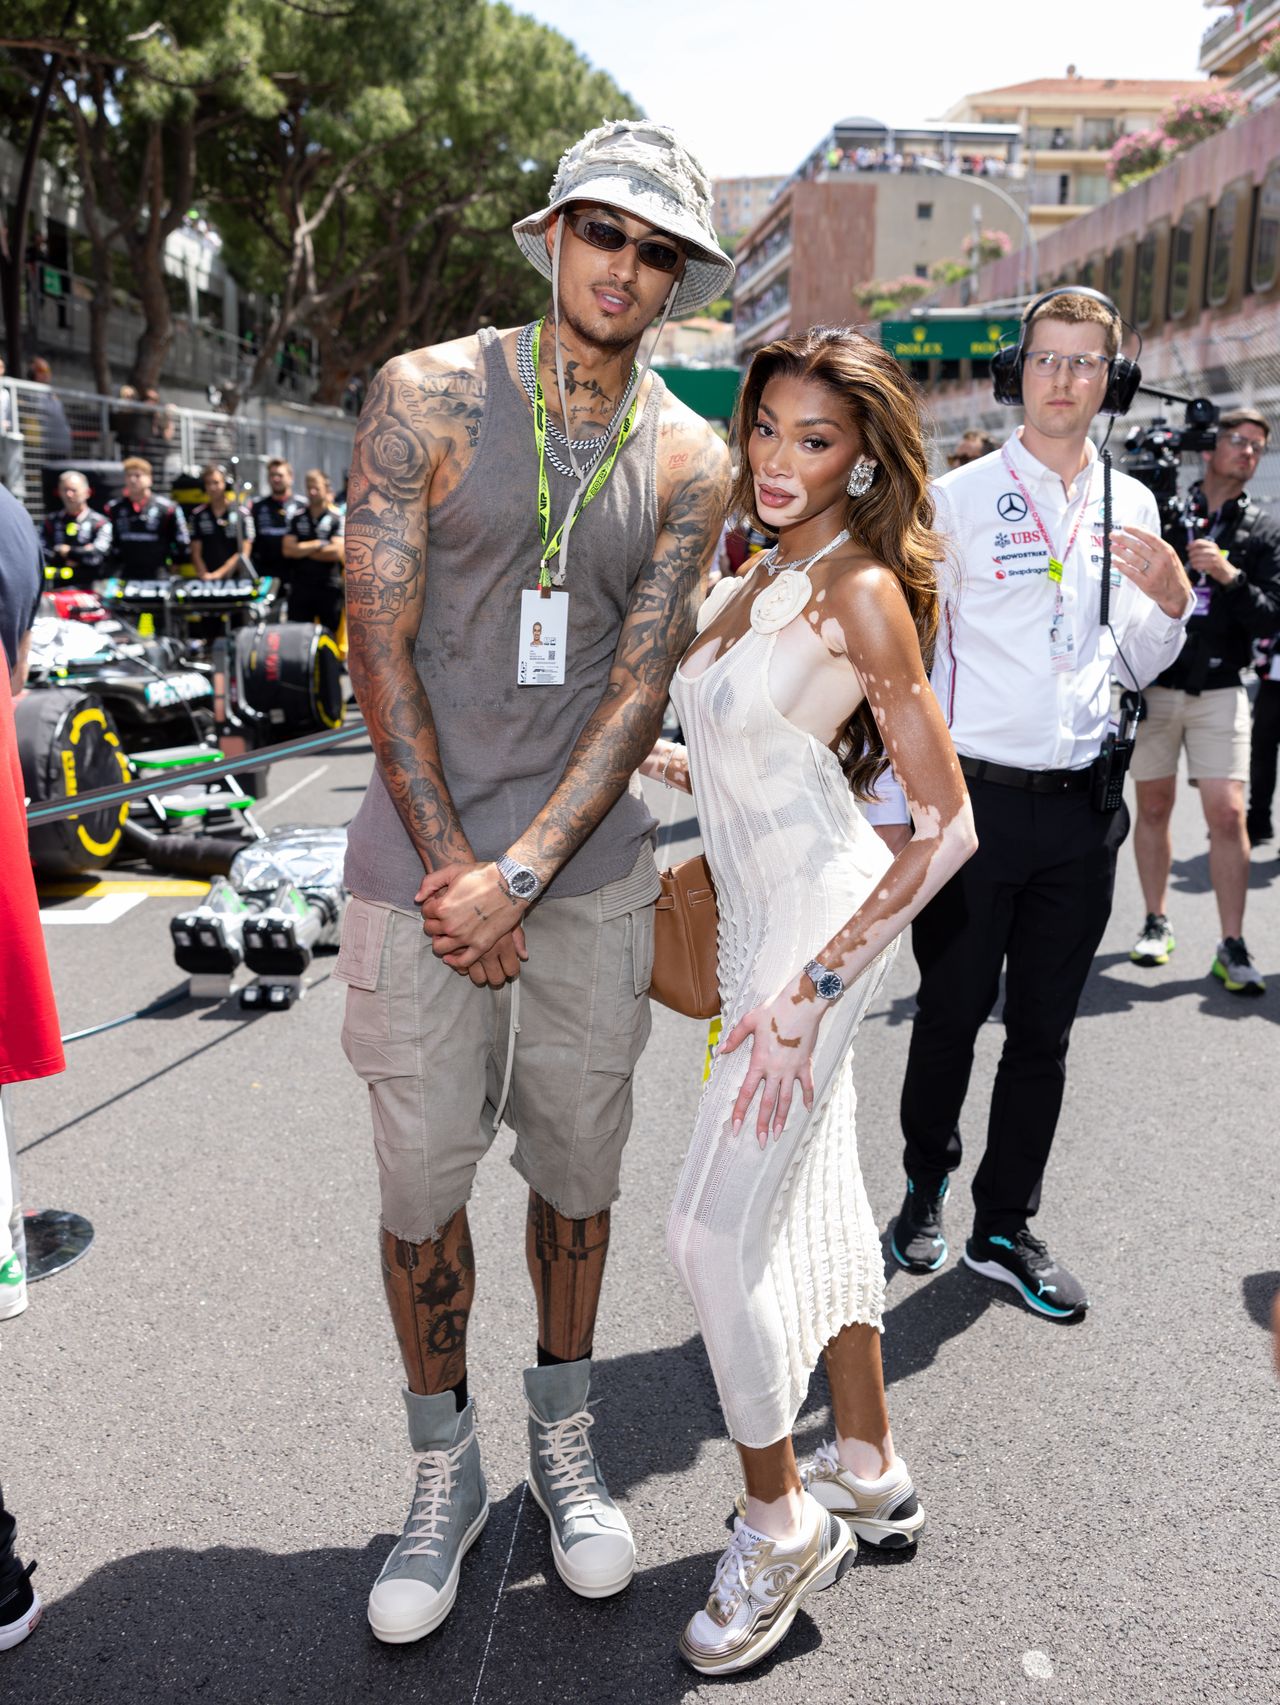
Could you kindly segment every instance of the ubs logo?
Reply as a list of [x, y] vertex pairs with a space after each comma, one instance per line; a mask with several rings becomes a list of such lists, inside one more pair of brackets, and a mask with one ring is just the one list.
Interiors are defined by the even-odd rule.
[[1027, 502], [1017, 492], [1006, 492], [1000, 496], [997, 502], [997, 512], [1000, 518], [1007, 522], [1016, 522], [1025, 518], [1028, 512]]

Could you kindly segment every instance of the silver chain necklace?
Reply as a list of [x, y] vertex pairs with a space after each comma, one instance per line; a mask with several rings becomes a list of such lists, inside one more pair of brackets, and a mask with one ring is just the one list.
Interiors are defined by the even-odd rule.
[[799, 572], [807, 570], [832, 552], [839, 546], [849, 540], [850, 535], [847, 529], [842, 529], [828, 544], [809, 557], [792, 562], [780, 563], [775, 560], [781, 545], [775, 545], [763, 560], [770, 579], [778, 572], [793, 571]]
[[[568, 479], [578, 478], [571, 465], [561, 460], [556, 451], [556, 444], [576, 454], [585, 472], [602, 458], [623, 418], [621, 403], [604, 434], [570, 442], [565, 433], [548, 414], [546, 420], [546, 456], [552, 467]], [[532, 352], [534, 325], [530, 322], [519, 330], [517, 342], [517, 372], [530, 405], [534, 403], [536, 380]]]

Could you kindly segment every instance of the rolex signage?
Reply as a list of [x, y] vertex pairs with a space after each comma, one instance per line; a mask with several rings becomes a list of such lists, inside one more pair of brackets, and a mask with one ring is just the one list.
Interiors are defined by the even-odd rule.
[[990, 359], [1004, 343], [1016, 343], [1019, 331], [1019, 321], [1015, 319], [939, 318], [922, 317], [906, 321], [883, 321], [880, 328], [883, 346], [901, 360], [931, 360]]

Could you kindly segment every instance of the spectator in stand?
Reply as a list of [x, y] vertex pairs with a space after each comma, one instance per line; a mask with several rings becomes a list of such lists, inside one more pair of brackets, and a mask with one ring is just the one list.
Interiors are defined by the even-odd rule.
[[121, 406], [110, 411], [109, 422], [122, 458], [139, 454], [147, 447], [151, 432], [151, 412], [140, 405], [136, 388], [126, 384], [119, 388], [118, 401]]
[[283, 546], [294, 516], [304, 507], [303, 501], [294, 495], [292, 465], [283, 458], [271, 458], [267, 466], [269, 492], [255, 500], [251, 507], [253, 526], [252, 562], [259, 575], [278, 577], [287, 597], [293, 564], [285, 560]]
[[305, 474], [307, 502], [294, 516], [283, 542], [283, 557], [292, 564], [288, 611], [290, 621], [315, 622], [336, 634], [344, 610], [343, 569], [345, 555], [343, 518], [334, 503], [331, 484], [324, 472], [314, 468]]
[[948, 468], [958, 468], [998, 450], [999, 445], [992, 435], [978, 429], [969, 429], [962, 436], [947, 458]]
[[228, 499], [226, 471], [219, 462], [209, 462], [202, 470], [202, 482], [208, 502], [197, 507], [191, 516], [191, 558], [198, 580], [220, 580], [239, 575], [247, 579], [252, 573], [250, 558], [254, 532], [253, 519], [246, 505]]
[[89, 506], [90, 487], [87, 478], [80, 471], [68, 470], [60, 476], [58, 489], [62, 508], [45, 516], [41, 531], [47, 581], [87, 588], [106, 573], [112, 538], [111, 522], [106, 517]]
[[152, 492], [152, 464], [142, 457], [130, 457], [123, 462], [125, 494], [108, 504], [106, 514], [113, 530], [109, 566], [113, 573], [140, 578], [162, 578], [189, 558], [190, 542], [185, 516], [177, 504]]
[[44, 461], [64, 463], [71, 459], [73, 452], [71, 433], [62, 403], [53, 387], [53, 374], [49, 363], [45, 358], [37, 356], [30, 362], [28, 372], [30, 380], [48, 388], [37, 401], [37, 440], [39, 452]]

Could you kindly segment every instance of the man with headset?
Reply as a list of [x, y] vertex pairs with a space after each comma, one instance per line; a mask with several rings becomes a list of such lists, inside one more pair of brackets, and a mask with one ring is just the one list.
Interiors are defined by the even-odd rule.
[[[1113, 303], [1095, 291], [1069, 288], [1050, 291], [1026, 310], [1018, 343], [992, 362], [995, 399], [1024, 408], [1024, 423], [999, 450], [942, 477], [934, 487], [938, 528], [949, 546], [942, 572], [942, 619], [932, 676], [970, 789], [980, 850], [915, 920], [912, 940], [922, 976], [901, 1103], [908, 1191], [891, 1240], [895, 1258], [913, 1272], [935, 1271], [948, 1256], [941, 1218], [950, 1175], [962, 1157], [959, 1117], [969, 1083], [975, 1038], [995, 1003], [1002, 966], [1006, 973], [1005, 1040], [991, 1098], [986, 1151], [974, 1179], [975, 1222], [963, 1256], [970, 1268], [1013, 1287], [1031, 1310], [1057, 1320], [1077, 1319], [1089, 1306], [1085, 1289], [1030, 1231], [1062, 1102], [1069, 1035], [1089, 967], [1110, 913], [1117, 854], [1129, 825], [1119, 788], [1130, 744], [1109, 731], [1112, 673], [1135, 692], [1174, 660], [1195, 601], [1177, 554], [1160, 539], [1157, 506], [1148, 490], [1101, 459], [1087, 435], [1096, 413], [1124, 414], [1141, 380], [1137, 367], [1119, 355], [1122, 323]], [[1111, 572], [1103, 582], [1109, 505]]]

